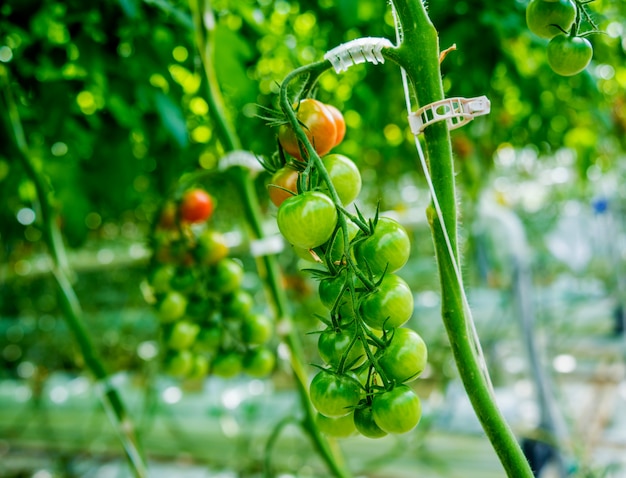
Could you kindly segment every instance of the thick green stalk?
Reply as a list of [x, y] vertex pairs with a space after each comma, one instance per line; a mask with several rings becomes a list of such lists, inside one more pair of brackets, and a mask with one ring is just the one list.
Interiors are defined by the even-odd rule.
[[[346, 471], [322, 434], [317, 427], [315, 419], [316, 414], [308, 397], [308, 376], [306, 372], [304, 355], [300, 339], [291, 318], [284, 289], [281, 284], [281, 275], [276, 257], [272, 255], [261, 255], [260, 260], [262, 266], [259, 270], [272, 300], [278, 318], [285, 331], [284, 341], [289, 350], [290, 362], [304, 415], [303, 424], [314, 446], [334, 476], [341, 478], [347, 478], [351, 475]], [[227, 152], [241, 148], [241, 143], [235, 131], [225, 116], [224, 103], [212, 60], [211, 30], [205, 33], [200, 19], [207, 10], [199, 5], [200, 0], [191, 0], [192, 9], [196, 31], [197, 46], [200, 52], [208, 82], [208, 94], [210, 110], [217, 127], [219, 139]], [[241, 192], [244, 211], [253, 239], [262, 239], [264, 234], [258, 197], [249, 171], [241, 168], [236, 168], [233, 173], [233, 177]]]
[[109, 376], [92, 343], [84, 323], [82, 309], [68, 276], [65, 250], [57, 224], [55, 211], [51, 205], [52, 189], [43, 174], [35, 165], [23, 131], [22, 125], [5, 70], [1, 69], [0, 75], [8, 119], [9, 136], [13, 139], [22, 165], [35, 187], [40, 208], [44, 239], [53, 263], [53, 272], [60, 294], [60, 303], [66, 323], [80, 349], [85, 364], [97, 380], [97, 384], [101, 389], [101, 399], [104, 407], [120, 437], [131, 469], [135, 477], [142, 478], [147, 476], [146, 468], [135, 433], [135, 428], [128, 414], [123, 401], [111, 382]]
[[[470, 316], [465, 301], [462, 281], [457, 272], [461, 270], [458, 250], [456, 197], [452, 153], [449, 131], [445, 122], [438, 122], [426, 128], [424, 132], [426, 154], [436, 196], [439, 203], [452, 252], [451, 256], [442, 226], [433, 206], [429, 207], [428, 216], [430, 221], [440, 278], [442, 299], [442, 316], [459, 373], [474, 409], [503, 466], [509, 477], [520, 478], [534, 476], [516, 439], [497, 406], [487, 377], [476, 350], [471, 332]], [[444, 98], [439, 61], [438, 34], [427, 14], [424, 4], [421, 0], [393, 0], [402, 26], [403, 41], [397, 50], [386, 50], [385, 54], [404, 68], [413, 87], [420, 105], [426, 105]]]
[[209, 108], [221, 141], [227, 151], [241, 149], [241, 142], [226, 115], [226, 109], [214, 66], [214, 52], [215, 44], [213, 40], [215, 17], [209, 0], [190, 0], [190, 7], [193, 15], [194, 31], [196, 44], [201, 59], [208, 85], [207, 97]]

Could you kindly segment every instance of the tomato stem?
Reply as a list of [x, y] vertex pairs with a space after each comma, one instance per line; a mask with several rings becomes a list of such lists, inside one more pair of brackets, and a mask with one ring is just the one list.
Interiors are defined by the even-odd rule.
[[19, 113], [11, 90], [7, 69], [0, 69], [0, 76], [9, 123], [9, 136], [14, 142], [20, 161], [34, 185], [40, 209], [43, 228], [44, 240], [53, 263], [52, 271], [59, 293], [61, 307], [65, 321], [77, 344], [85, 364], [97, 381], [97, 385], [103, 389], [100, 398], [103, 406], [119, 435], [130, 467], [135, 477], [142, 478], [147, 476], [147, 471], [139, 441], [136, 435], [134, 425], [123, 402], [93, 344], [86, 327], [80, 302], [71, 283], [70, 277], [71, 272], [66, 261], [66, 254], [61, 233], [58, 228], [57, 215], [52, 205], [53, 197], [53, 190], [41, 169], [36, 166], [24, 133]]
[[[454, 358], [466, 391], [477, 415], [508, 476], [518, 478], [532, 478], [533, 474], [515, 437], [498, 408], [471, 334], [471, 315], [466, 306], [462, 280], [458, 273], [461, 269], [457, 235], [457, 201], [450, 135], [446, 122], [437, 122], [426, 128], [424, 134], [428, 170], [443, 217], [426, 212], [432, 218], [431, 227], [440, 279], [442, 299], [442, 317], [450, 342]], [[444, 98], [439, 59], [439, 43], [438, 34], [427, 13], [424, 3], [420, 0], [393, 0], [402, 28], [402, 43], [396, 48], [383, 49], [382, 54], [404, 68], [420, 105], [424, 106]], [[429, 209], [435, 209], [432, 203]]]

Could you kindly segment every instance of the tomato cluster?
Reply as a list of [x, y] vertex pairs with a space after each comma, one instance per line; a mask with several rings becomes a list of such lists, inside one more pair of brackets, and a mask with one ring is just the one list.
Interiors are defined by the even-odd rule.
[[320, 357], [325, 363], [313, 378], [309, 388], [311, 401], [318, 412], [317, 423], [321, 431], [334, 437], [345, 437], [358, 432], [367, 437], [376, 438], [392, 433], [404, 433], [414, 429], [421, 417], [420, 399], [408, 384], [417, 378], [425, 368], [427, 359], [427, 346], [417, 331], [404, 327], [410, 318], [414, 309], [413, 295], [407, 283], [396, 273], [407, 263], [410, 253], [410, 238], [405, 228], [392, 218], [376, 216], [368, 220], [359, 211], [355, 216], [346, 209], [357, 197], [361, 189], [361, 176], [358, 168], [352, 160], [341, 154], [327, 154], [336, 142], [337, 138], [333, 120], [323, 115], [328, 106], [311, 99], [300, 101], [296, 116], [319, 159], [305, 156], [306, 148], [294, 140], [295, 132], [282, 125], [278, 135], [281, 148], [293, 157], [274, 173], [268, 187], [270, 199], [278, 207], [277, 222], [280, 232], [302, 258], [319, 263], [323, 268], [313, 272], [319, 280], [319, 296], [322, 303], [328, 309], [330, 317], [322, 319], [324, 327], [319, 333], [317, 345]]
[[317, 373], [310, 385], [311, 400], [320, 414], [321, 429], [327, 434], [338, 437], [344, 436], [349, 428], [373, 439], [392, 433], [404, 433], [414, 429], [421, 416], [421, 406], [419, 398], [407, 384], [417, 378], [425, 368], [427, 359], [427, 347], [420, 334], [404, 326], [411, 317], [414, 305], [412, 292], [407, 284], [396, 272], [404, 266], [410, 255], [410, 241], [407, 231], [396, 221], [387, 217], [378, 217], [365, 230], [357, 228], [349, 242], [349, 254], [333, 250], [334, 243], [320, 247], [316, 255], [324, 257], [326, 264], [330, 263], [326, 273], [321, 276], [318, 289], [321, 302], [329, 309], [330, 317], [318, 338], [318, 352], [326, 366]]
[[149, 281], [162, 334], [164, 369], [170, 375], [181, 378], [201, 378], [211, 374], [226, 378], [235, 376], [242, 372], [254, 377], [268, 376], [273, 370], [276, 362], [275, 350], [270, 346], [274, 331], [274, 321], [266, 315], [255, 311], [253, 295], [242, 287], [244, 272], [241, 262], [229, 256], [229, 249], [222, 234], [210, 226], [208, 220], [213, 212], [215, 203], [203, 189], [198, 188], [185, 192], [178, 202], [165, 203], [154, 235], [156, 244]]
[[526, 20], [529, 30], [541, 37], [550, 40], [547, 47], [547, 57], [548, 63], [554, 72], [563, 76], [573, 76], [583, 71], [589, 64], [593, 55], [593, 48], [590, 42], [585, 38], [578, 36], [577, 9], [585, 7], [572, 0], [531, 0], [526, 9]]

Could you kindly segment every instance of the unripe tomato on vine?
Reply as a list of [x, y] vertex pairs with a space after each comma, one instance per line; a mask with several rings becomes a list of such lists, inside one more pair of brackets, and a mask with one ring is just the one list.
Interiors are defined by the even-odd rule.
[[554, 72], [563, 76], [573, 76], [583, 71], [589, 64], [593, 55], [593, 48], [590, 42], [585, 38], [560, 34], [551, 39], [547, 47], [547, 59], [548, 63]]
[[[322, 160], [335, 189], [343, 205], [347, 206], [355, 200], [360, 192], [362, 185], [362, 180], [359, 169], [353, 161], [344, 155], [338, 154], [329, 154], [322, 158]], [[327, 188], [322, 185], [322, 191], [326, 192]]]
[[421, 407], [421, 402], [419, 398], [412, 389], [405, 385], [397, 385], [393, 389], [385, 391], [373, 397], [372, 406], [372, 414], [375, 422], [384, 432], [400, 434], [406, 433], [412, 430], [420, 421], [422, 412]]
[[289, 198], [282, 203], [278, 211], [277, 220], [279, 230], [289, 243], [301, 248], [310, 249], [320, 246], [329, 240], [336, 227], [338, 216], [336, 206], [329, 197], [320, 192], [309, 191]]
[[[295, 165], [281, 155], [283, 167], [274, 172], [268, 191], [271, 199], [278, 207], [277, 224], [281, 233], [299, 256], [323, 265], [324, 270], [314, 269], [314, 275], [319, 281], [318, 293], [321, 303], [330, 311], [330, 319], [320, 318], [326, 327], [318, 332], [317, 350], [324, 367], [313, 378], [309, 387], [310, 400], [318, 413], [316, 422], [323, 434], [338, 438], [350, 436], [357, 431], [366, 437], [377, 438], [393, 433], [406, 433], [416, 426], [421, 416], [421, 406], [418, 396], [403, 383], [415, 380], [425, 368], [427, 357], [426, 344], [416, 331], [400, 327], [408, 321], [414, 311], [414, 299], [408, 284], [394, 272], [405, 266], [410, 254], [410, 239], [406, 230], [394, 219], [376, 216], [367, 220], [356, 207], [357, 215], [352, 214], [345, 208], [356, 199], [361, 189], [361, 177], [356, 163], [342, 154], [324, 154], [341, 141], [345, 132], [345, 122], [339, 112], [327, 107], [335, 116], [337, 133], [332, 144], [332, 129], [327, 117], [324, 123], [327, 145], [320, 149], [318, 124], [313, 125], [303, 114], [307, 108], [298, 111], [298, 119], [320, 158], [314, 157], [304, 165]], [[283, 125], [279, 139], [282, 149], [301, 161], [302, 155], [294, 135], [287, 137], [288, 126]], [[306, 102], [320, 109], [324, 105]]]
[[405, 265], [409, 258], [410, 254], [410, 239], [408, 234], [404, 227], [394, 219], [384, 216], [379, 218], [372, 234], [366, 239], [355, 247], [355, 256], [358, 262], [362, 264], [366, 263], [370, 270], [376, 275], [381, 275], [384, 271], [391, 272], [395, 272]]
[[526, 10], [526, 20], [529, 30], [542, 38], [550, 39], [563, 32], [568, 32], [574, 23], [576, 15], [576, 5], [570, 0], [531, 0]]

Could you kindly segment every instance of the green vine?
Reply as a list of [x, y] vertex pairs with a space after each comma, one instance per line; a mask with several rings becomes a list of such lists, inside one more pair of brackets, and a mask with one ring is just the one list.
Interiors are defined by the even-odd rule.
[[71, 284], [69, 266], [67, 265], [65, 248], [58, 226], [56, 213], [52, 205], [53, 191], [41, 168], [36, 165], [32, 152], [25, 137], [19, 113], [12, 93], [7, 70], [0, 65], [0, 79], [3, 93], [9, 133], [18, 152], [18, 157], [28, 176], [34, 185], [40, 209], [44, 240], [52, 260], [52, 271], [60, 296], [60, 303], [64, 319], [78, 346], [85, 364], [96, 380], [96, 384], [99, 388], [99, 397], [120, 438], [130, 467], [135, 477], [142, 478], [147, 477], [147, 471], [140, 445], [135, 432], [135, 427], [119, 394], [111, 381], [110, 377], [93, 344], [85, 325], [80, 302]]
[[[464, 304], [463, 284], [455, 271], [461, 270], [457, 234], [457, 202], [450, 136], [446, 122], [437, 122], [426, 128], [424, 135], [426, 154], [435, 192], [444, 218], [438, 217], [432, 204], [427, 212], [432, 232], [440, 278], [442, 299], [442, 315], [459, 373], [474, 409], [508, 476], [517, 478], [534, 476], [515, 437], [498, 408], [489, 383], [476, 352], [470, 331], [471, 316]], [[405, 70], [420, 106], [444, 99], [439, 60], [438, 34], [428, 15], [424, 4], [417, 0], [393, 0], [402, 26], [403, 40], [397, 49], [385, 49], [382, 53]], [[455, 254], [451, 257], [446, 244], [446, 235]]]

